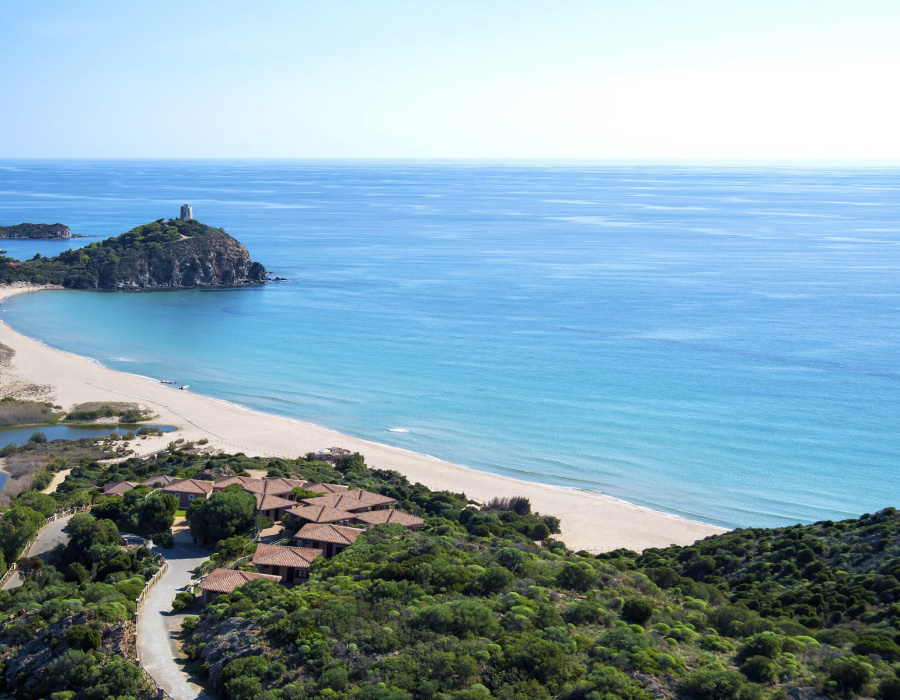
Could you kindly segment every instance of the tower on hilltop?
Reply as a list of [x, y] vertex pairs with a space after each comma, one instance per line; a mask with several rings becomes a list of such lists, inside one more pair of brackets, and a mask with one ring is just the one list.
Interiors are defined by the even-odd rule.
[[184, 221], [189, 221], [193, 219], [192, 206], [188, 204], [182, 204], [180, 211], [180, 219]]

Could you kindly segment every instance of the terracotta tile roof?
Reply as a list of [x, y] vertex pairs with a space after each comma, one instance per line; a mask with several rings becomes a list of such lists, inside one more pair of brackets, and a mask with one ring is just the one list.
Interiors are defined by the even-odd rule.
[[296, 568], [308, 568], [312, 561], [323, 554], [322, 549], [273, 545], [259, 544], [252, 560], [253, 565], [282, 566]]
[[335, 493], [346, 492], [349, 488], [348, 486], [336, 484], [316, 483], [308, 483], [303, 487], [308, 491], [320, 493]]
[[305, 485], [306, 481], [278, 478], [268, 478], [245, 483], [243, 488], [252, 493], [261, 493], [277, 495], [285, 494], [292, 495], [293, 489]]
[[123, 482], [113, 482], [105, 484], [103, 494], [108, 496], [111, 495], [122, 495], [127, 492], [140, 485], [138, 482], [133, 482], [125, 481]]
[[378, 505], [393, 503], [395, 499], [374, 494], [369, 494], [364, 501], [353, 494], [358, 494], [359, 490], [342, 493], [336, 493], [304, 499], [302, 499], [304, 503], [311, 505], [322, 505], [352, 512], [356, 511], [367, 510]]
[[189, 493], [208, 495], [213, 489], [213, 482], [194, 479], [185, 479], [172, 482], [161, 490], [167, 493]]
[[397, 500], [390, 497], [375, 493], [362, 489], [358, 489], [354, 490], [349, 490], [344, 494], [350, 497], [359, 499], [364, 502], [379, 505], [395, 502]]
[[167, 475], [159, 475], [148, 478], [142, 484], [151, 487], [160, 485], [165, 486], [180, 480], [181, 479]]
[[339, 522], [351, 519], [354, 515], [349, 512], [325, 506], [296, 505], [287, 511], [290, 514], [315, 523]]
[[262, 481], [253, 477], [238, 476], [222, 477], [214, 481], [214, 490], [221, 490], [232, 484], [237, 484], [242, 486], [249, 482]]
[[398, 524], [408, 527], [419, 527], [424, 525], [423, 519], [408, 513], [394, 509], [387, 509], [354, 514], [354, 520], [366, 524], [374, 525], [385, 524]]
[[358, 536], [365, 531], [360, 529], [330, 524], [317, 524], [311, 523], [302, 527], [296, 534], [295, 538], [306, 540], [344, 545], [349, 545], [354, 543]]
[[296, 505], [294, 501], [287, 500], [278, 496], [269, 494], [255, 493], [257, 505], [256, 508], [259, 511], [263, 511], [284, 508], [290, 508]]
[[219, 593], [229, 593], [252, 580], [262, 578], [273, 581], [280, 582], [280, 576], [220, 568], [210, 573], [200, 584], [200, 588], [205, 591], [209, 591]]

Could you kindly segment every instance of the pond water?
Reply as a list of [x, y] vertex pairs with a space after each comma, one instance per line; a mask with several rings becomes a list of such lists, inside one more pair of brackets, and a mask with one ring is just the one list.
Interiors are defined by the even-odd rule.
[[[33, 434], [37, 432], [43, 433], [50, 440], [74, 440], [86, 438], [103, 438], [115, 432], [122, 434], [135, 430], [144, 426], [107, 424], [105, 425], [80, 425], [74, 426], [64, 425], [14, 427], [0, 429], [0, 447], [12, 444], [19, 446], [27, 443]], [[165, 433], [176, 431], [175, 427], [159, 425], [150, 425], [146, 426], [156, 428]], [[1, 492], [9, 475], [0, 472], [0, 490]]]

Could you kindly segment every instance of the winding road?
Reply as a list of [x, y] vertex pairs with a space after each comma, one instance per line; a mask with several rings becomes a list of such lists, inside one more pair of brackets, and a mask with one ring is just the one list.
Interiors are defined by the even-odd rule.
[[194, 545], [188, 527], [176, 522], [173, 531], [175, 546], [172, 550], [154, 547], [153, 551], [165, 557], [168, 563], [168, 570], [148, 592], [140, 609], [137, 624], [137, 652], [141, 665], [160, 687], [176, 700], [211, 700], [199, 686], [191, 682], [180, 661], [180, 654], [176, 646], [175, 635], [180, 631], [181, 623], [185, 616], [172, 613], [171, 604], [177, 593], [185, 588], [192, 580], [192, 570], [209, 557], [209, 552]]
[[[45, 526], [39, 533], [33, 544], [23, 556], [38, 556], [45, 560], [48, 553], [58, 544], [67, 542], [68, 537], [63, 531], [69, 520], [73, 516], [69, 515], [58, 519]], [[4, 590], [15, 588], [24, 583], [16, 571], [6, 582], [3, 586]]]
[[[184, 616], [171, 613], [171, 604], [177, 593], [188, 585], [192, 579], [192, 570], [209, 557], [209, 551], [194, 546], [189, 529], [183, 520], [172, 528], [176, 545], [172, 550], [154, 547], [153, 551], [164, 556], [168, 563], [168, 569], [148, 592], [139, 613], [137, 623], [137, 650], [140, 663], [153, 679], [175, 700], [212, 700], [198, 685], [191, 682], [180, 661], [180, 654], [175, 643], [175, 635], [179, 632]], [[52, 522], [43, 528], [28, 551], [28, 556], [39, 556], [43, 558], [58, 544], [67, 542], [68, 535], [63, 531], [72, 516], [69, 515]], [[3, 586], [4, 590], [23, 585], [18, 573], [14, 573]]]

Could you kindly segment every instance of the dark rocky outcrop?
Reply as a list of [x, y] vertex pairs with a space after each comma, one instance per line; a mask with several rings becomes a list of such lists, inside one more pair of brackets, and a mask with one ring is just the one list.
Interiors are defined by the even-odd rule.
[[72, 233], [69, 227], [59, 223], [53, 224], [41, 224], [24, 223], [11, 226], [0, 226], [0, 238], [7, 239], [68, 239], [74, 237], [82, 237]]
[[26, 262], [0, 258], [0, 283], [25, 282], [36, 284], [53, 284], [73, 289], [144, 290], [166, 288], [215, 287], [261, 284], [268, 280], [264, 265], [252, 261], [245, 247], [222, 229], [210, 227], [194, 220], [182, 221], [159, 220], [136, 228], [124, 234], [75, 250], [69, 250], [54, 258], [35, 258]]
[[25, 612], [6, 620], [5, 629], [0, 635], [0, 645], [4, 650], [2, 670], [8, 688], [17, 688], [27, 698], [29, 692], [46, 684], [48, 665], [70, 648], [65, 639], [65, 632], [75, 625], [89, 625], [100, 630], [101, 642], [98, 651], [110, 656], [120, 656], [130, 660], [134, 660], [134, 623], [118, 620], [112, 623], [99, 621], [86, 610], [44, 627], [40, 609]]

